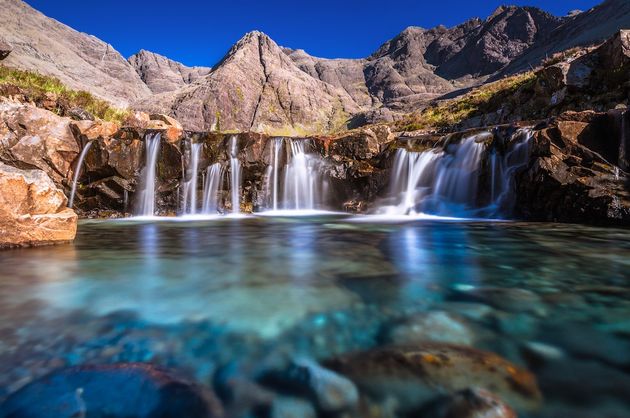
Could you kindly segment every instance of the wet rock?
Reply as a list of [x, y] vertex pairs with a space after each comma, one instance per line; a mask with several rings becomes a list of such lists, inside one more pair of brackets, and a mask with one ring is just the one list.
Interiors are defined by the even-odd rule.
[[516, 288], [482, 287], [454, 286], [451, 300], [474, 302], [482, 302], [499, 309], [510, 312], [525, 312], [545, 315], [545, 308], [539, 296], [533, 292], [528, 290]]
[[211, 392], [181, 379], [170, 372], [147, 364], [130, 363], [124, 364], [72, 367], [56, 371], [26, 386], [9, 397], [0, 407], [0, 417], [72, 417], [87, 415], [91, 417], [114, 418], [139, 417], [173, 417], [180, 416], [206, 418], [223, 416], [222, 407]]
[[537, 408], [542, 398], [536, 379], [532, 373], [515, 365], [493, 353], [478, 350], [468, 347], [444, 344], [424, 343], [409, 347], [386, 347], [344, 356], [330, 360], [326, 365], [350, 378], [374, 397], [394, 397], [402, 410], [411, 410], [419, 408], [441, 395], [451, 395], [463, 390], [475, 387], [488, 390], [496, 394], [516, 408], [527, 410]]
[[305, 397], [312, 399], [320, 410], [330, 412], [345, 410], [356, 407], [359, 399], [359, 394], [353, 382], [338, 374], [321, 366], [311, 359], [300, 358], [292, 361], [286, 369], [266, 372], [261, 377], [261, 381], [284, 392]]
[[316, 418], [317, 414], [315, 409], [312, 404], [305, 400], [285, 397], [279, 397], [273, 402], [270, 413], [270, 418]]
[[22, 246], [48, 244], [73, 240], [76, 234], [77, 216], [72, 209], [66, 208], [67, 199], [46, 174], [40, 170], [23, 170], [0, 163], [0, 228], [0, 247], [9, 246]]
[[523, 356], [529, 365], [538, 366], [549, 361], [556, 361], [562, 359], [565, 355], [564, 351], [558, 347], [552, 345], [534, 341], [527, 341], [521, 345], [521, 351]]
[[516, 412], [500, 398], [487, 390], [473, 388], [462, 391], [452, 396], [433, 411], [434, 417], [445, 418], [517, 418]]
[[454, 314], [441, 311], [433, 311], [426, 313], [421, 313], [405, 319], [400, 323], [393, 326], [388, 336], [388, 340], [392, 343], [398, 345], [429, 341], [462, 345], [473, 345], [475, 340], [475, 335], [466, 320]]

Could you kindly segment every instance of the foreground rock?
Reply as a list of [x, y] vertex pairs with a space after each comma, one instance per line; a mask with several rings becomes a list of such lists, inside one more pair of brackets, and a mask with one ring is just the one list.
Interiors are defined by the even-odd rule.
[[66, 418], [87, 416], [97, 418], [124, 418], [131, 417], [142, 418], [165, 417], [210, 418], [223, 416], [222, 408], [212, 393], [177, 377], [169, 372], [151, 365], [130, 363], [125, 364], [94, 366], [82, 366], [64, 369], [52, 373], [28, 385], [12, 395], [0, 406], [0, 417]]
[[0, 163], [0, 247], [39, 245], [70, 241], [75, 237], [77, 225], [77, 216], [73, 210], [66, 207], [66, 198], [47, 175], [42, 170], [23, 170]]
[[495, 354], [461, 346], [432, 343], [424, 343], [413, 346], [387, 347], [345, 356], [329, 361], [327, 365], [352, 379], [364, 390], [376, 397], [385, 397], [390, 396], [396, 399], [401, 410], [417, 409], [443, 395], [451, 395], [470, 388], [482, 388], [496, 394], [516, 408], [523, 410], [531, 410], [537, 408], [542, 398], [536, 379], [532, 373], [513, 364]]

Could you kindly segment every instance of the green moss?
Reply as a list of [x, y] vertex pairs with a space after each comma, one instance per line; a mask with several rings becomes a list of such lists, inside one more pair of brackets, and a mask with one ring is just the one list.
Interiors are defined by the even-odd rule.
[[[56, 94], [58, 103], [62, 105], [62, 109], [57, 109], [58, 113], [63, 113], [63, 109], [70, 109], [76, 107], [80, 107], [89, 112], [96, 117], [107, 121], [122, 122], [129, 114], [128, 109], [121, 109], [113, 107], [109, 102], [96, 98], [90, 92], [73, 90], [64, 85], [59, 79], [52, 77], [39, 74], [35, 72], [15, 69], [4, 66], [0, 66], [0, 87], [7, 86], [12, 86], [16, 87], [30, 100], [35, 102], [42, 101], [48, 93]], [[0, 96], [11, 90], [4, 88], [0, 88]]]

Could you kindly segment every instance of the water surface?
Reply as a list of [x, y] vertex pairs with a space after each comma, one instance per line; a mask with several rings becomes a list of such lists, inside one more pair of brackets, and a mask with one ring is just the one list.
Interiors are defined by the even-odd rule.
[[[390, 343], [414, 342], [413, 319], [433, 312], [436, 331], [420, 330], [433, 339], [467, 344], [499, 354], [535, 372], [546, 400], [541, 410], [525, 416], [543, 417], [566, 416], [579, 410], [586, 417], [630, 417], [630, 231], [570, 225], [493, 222], [422, 220], [388, 223], [378, 219], [358, 222], [341, 216], [263, 217], [146, 221], [82, 221], [74, 244], [0, 252], [0, 399], [35, 378], [64, 365], [134, 361], [150, 362], [181, 369], [204, 384], [210, 382], [215, 369], [226, 362], [257, 363], [279, 351], [320, 359]], [[459, 319], [465, 330], [438, 323], [445, 313]]]

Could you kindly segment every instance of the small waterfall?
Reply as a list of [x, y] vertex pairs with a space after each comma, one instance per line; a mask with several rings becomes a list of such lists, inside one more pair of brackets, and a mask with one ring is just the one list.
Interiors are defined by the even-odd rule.
[[220, 208], [219, 205], [219, 189], [223, 181], [223, 168], [220, 163], [215, 163], [207, 168], [204, 191], [202, 210], [202, 214], [214, 214], [218, 212]]
[[378, 212], [392, 215], [428, 213], [439, 215], [456, 216], [465, 216], [476, 215], [493, 216], [510, 207], [513, 200], [513, 188], [514, 176], [518, 170], [524, 167], [529, 159], [531, 130], [519, 129], [511, 138], [507, 151], [501, 156], [493, 149], [488, 156], [488, 168], [490, 191], [488, 206], [478, 207], [478, 186], [483, 170], [483, 158], [486, 148], [486, 140], [491, 134], [486, 132], [462, 139], [458, 144], [447, 144], [443, 150], [429, 150], [419, 153], [400, 148], [396, 153], [392, 171], [389, 195], [399, 203], [380, 207]]
[[241, 167], [238, 158], [238, 137], [234, 135], [231, 136], [229, 141], [230, 163], [230, 177], [231, 197], [232, 213], [236, 214], [240, 213], [240, 198], [241, 176]]
[[198, 175], [199, 162], [201, 151], [203, 147], [203, 143], [191, 143], [189, 166], [188, 174], [189, 180], [183, 183], [183, 189], [184, 193], [183, 200], [183, 214], [196, 214], [198, 208], [197, 197]]
[[81, 153], [74, 173], [73, 180], [70, 197], [68, 207], [72, 209], [78, 181], [83, 163], [84, 160], [92, 144], [92, 140], [86, 144]]
[[519, 129], [511, 138], [508, 149], [502, 157], [498, 155], [496, 149], [493, 149], [489, 158], [490, 162], [490, 202], [488, 208], [489, 213], [494, 214], [511, 211], [515, 199], [514, 192], [514, 182], [516, 173], [527, 165], [531, 150], [531, 143], [532, 133], [531, 129]]
[[155, 214], [156, 202], [156, 169], [158, 156], [160, 148], [161, 137], [161, 133], [148, 133], [145, 137], [145, 165], [142, 176], [141, 183], [141, 188], [139, 194], [139, 199], [137, 213], [141, 216], [152, 216]]
[[627, 132], [628, 128], [627, 124], [627, 120], [630, 116], [630, 112], [626, 110], [621, 113], [620, 140], [619, 150], [618, 165], [622, 170], [627, 171], [630, 169], [630, 157], [628, 154], [628, 137]]
[[[266, 175], [265, 199], [267, 207], [272, 210], [313, 210], [321, 208], [326, 188], [326, 182], [322, 172], [323, 162], [319, 156], [307, 152], [308, 141], [301, 139], [275, 138], [271, 144], [271, 160]], [[287, 145], [288, 150], [286, 163], [281, 167], [282, 152]]]

